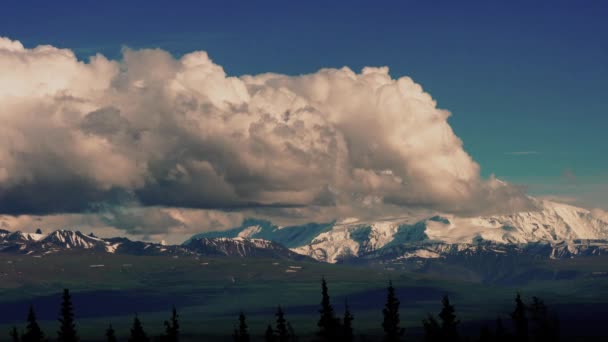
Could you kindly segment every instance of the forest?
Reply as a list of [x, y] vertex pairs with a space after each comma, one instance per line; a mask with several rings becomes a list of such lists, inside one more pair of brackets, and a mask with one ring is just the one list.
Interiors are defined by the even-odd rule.
[[[342, 316], [337, 312], [331, 302], [327, 281], [321, 278], [321, 297], [316, 333], [312, 339], [299, 337], [294, 326], [288, 321], [288, 313], [279, 304], [273, 318], [274, 324], [269, 324], [264, 331], [252, 331], [248, 325], [245, 310], [236, 314], [233, 332], [227, 332], [224, 340], [238, 342], [263, 341], [268, 342], [295, 342], [311, 340], [316, 342], [333, 341], [345, 342], [360, 341], [374, 341], [397, 342], [405, 341], [446, 342], [474, 341], [485, 342], [544, 342], [560, 340], [560, 322], [556, 313], [549, 309], [542, 299], [534, 297], [528, 302], [524, 301], [520, 293], [515, 294], [512, 312], [506, 318], [496, 317], [494, 323], [481, 325], [476, 336], [461, 333], [461, 324], [455, 306], [446, 293], [441, 300], [441, 307], [436, 315], [429, 313], [421, 318], [422, 336], [408, 336], [408, 328], [401, 325], [399, 310], [401, 304], [395, 288], [390, 280], [386, 289], [386, 301], [382, 307], [383, 321], [379, 322], [376, 337], [358, 336], [356, 329], [356, 317], [345, 300]], [[74, 308], [69, 289], [64, 289], [58, 317], [59, 328], [54, 336], [43, 331], [37, 321], [34, 307], [30, 306], [24, 327], [13, 326], [9, 333], [12, 342], [43, 342], [47, 341], [68, 342], [80, 341], [78, 334]], [[123, 333], [129, 342], [180, 342], [180, 328], [178, 311], [174, 306], [168, 318], [164, 323], [164, 333], [159, 336], [148, 336], [140, 319], [135, 313], [130, 331]], [[99, 341], [115, 342], [121, 340], [110, 322], [105, 332], [100, 332]], [[197, 341], [191, 338], [181, 340]]]

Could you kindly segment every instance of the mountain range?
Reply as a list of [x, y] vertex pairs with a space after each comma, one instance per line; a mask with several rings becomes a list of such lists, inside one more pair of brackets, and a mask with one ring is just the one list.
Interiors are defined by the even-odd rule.
[[608, 223], [605, 218], [597, 217], [588, 210], [555, 202], [538, 200], [539, 210], [505, 215], [470, 217], [460, 217], [453, 215], [435, 215], [421, 218], [413, 216], [366, 222], [352, 218], [328, 223], [310, 223], [302, 225], [280, 227], [266, 220], [245, 219], [239, 227], [223, 231], [206, 232], [195, 235], [182, 244], [169, 246], [158, 243], [131, 240], [122, 237], [102, 238], [70, 230], [57, 230], [46, 235], [0, 230], [0, 253], [9, 253], [42, 256], [50, 254], [84, 252], [141, 255], [187, 255], [277, 258], [295, 260], [314, 260], [331, 263], [392, 263], [415, 262], [477, 256], [525, 256], [537, 258], [557, 259], [608, 254]]
[[279, 227], [268, 221], [251, 219], [245, 220], [241, 226], [227, 231], [201, 233], [192, 238], [261, 238], [279, 243], [300, 254], [309, 256], [319, 261], [332, 263], [343, 262], [414, 260], [440, 258], [457, 255], [487, 254], [530, 255], [551, 258], [567, 258], [579, 255], [608, 254], [608, 221], [592, 214], [589, 210], [546, 200], [537, 200], [539, 210], [496, 216], [460, 217], [453, 215], [435, 215], [428, 217], [403, 217], [371, 222], [364, 222], [354, 219], [322, 224], [311, 223], [300, 226]]
[[79, 231], [63, 230], [56, 230], [46, 235], [0, 230], [0, 253], [8, 253], [40, 257], [51, 254], [70, 253], [100, 253], [151, 256], [165, 255], [180, 256], [194, 255], [216, 257], [228, 256], [239, 257], [262, 257], [295, 260], [304, 260], [309, 258], [294, 252], [275, 242], [260, 239], [224, 238], [204, 238], [192, 239], [182, 245], [166, 245], [158, 243], [131, 240], [123, 237], [107, 238], [100, 238], [93, 235], [87, 235]]

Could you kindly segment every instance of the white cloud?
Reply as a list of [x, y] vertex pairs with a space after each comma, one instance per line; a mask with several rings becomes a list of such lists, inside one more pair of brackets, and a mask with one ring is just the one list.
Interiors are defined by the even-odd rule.
[[504, 212], [529, 208], [531, 204], [522, 190], [494, 179], [481, 180], [478, 165], [463, 149], [461, 140], [454, 134], [448, 122], [449, 112], [437, 108], [433, 98], [409, 77], [391, 78], [387, 67], [376, 68], [368, 67], [357, 73], [349, 69], [323, 69], [309, 75], [289, 76], [271, 73], [228, 78], [221, 66], [211, 61], [205, 52], [194, 52], [177, 59], [162, 50], [124, 50], [124, 59], [115, 62], [97, 54], [88, 63], [78, 62], [72, 51], [45, 45], [26, 50], [19, 42], [0, 38], [0, 206], [8, 214], [48, 214], [70, 212], [76, 213], [126, 202], [148, 207], [215, 209], [242, 208], [280, 212], [288, 215], [359, 216], [382, 215], [407, 208], [423, 208], [457, 213]]

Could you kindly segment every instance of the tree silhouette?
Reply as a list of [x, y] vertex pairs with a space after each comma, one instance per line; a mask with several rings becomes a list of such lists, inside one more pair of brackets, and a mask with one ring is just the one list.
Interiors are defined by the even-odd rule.
[[30, 305], [27, 318], [27, 324], [25, 333], [21, 336], [21, 341], [26, 342], [40, 342], [45, 341], [44, 333], [42, 331], [36, 320], [35, 312], [34, 311], [33, 306]]
[[522, 300], [520, 293], [517, 293], [515, 300], [516, 304], [514, 311], [510, 314], [513, 321], [515, 329], [515, 337], [517, 341], [522, 342], [526, 342], [529, 340], [528, 325], [528, 321], [526, 313], [526, 306]]
[[382, 326], [385, 333], [384, 340], [388, 342], [399, 341], [404, 332], [404, 329], [400, 328], [399, 323], [400, 325], [399, 309], [400, 301], [396, 298], [395, 290], [392, 284], [392, 281], [389, 281], [389, 285], [387, 289], [387, 300], [383, 312], [384, 319], [383, 320]]
[[428, 314], [427, 318], [422, 321], [424, 329], [425, 335], [424, 342], [437, 342], [442, 341], [442, 335], [441, 328], [438, 322], [432, 314]]
[[458, 341], [459, 337], [457, 327], [458, 329], [459, 320], [457, 320], [454, 307], [451, 304], [447, 295], [445, 295], [442, 300], [442, 304], [443, 306], [441, 312], [439, 313], [439, 317], [441, 320], [441, 328], [443, 339], [446, 341]]
[[172, 310], [172, 314], [170, 320], [164, 322], [165, 328], [165, 335], [162, 336], [161, 340], [168, 342], [179, 342], [179, 324], [178, 320], [179, 316], [177, 313], [175, 306], [173, 306]]
[[111, 324], [110, 324], [106, 330], [105, 334], [107, 342], [117, 342], [116, 335], [115, 337], [115, 332]]
[[290, 340], [289, 332], [287, 328], [287, 322], [284, 316], [284, 313], [281, 307], [282, 306], [279, 306], [275, 315], [277, 317], [276, 320], [276, 333], [278, 340], [278, 342], [286, 342]]
[[131, 342], [149, 342], [149, 338], [148, 337], [144, 331], [141, 322], [136, 313], [133, 323], [128, 341]]
[[268, 324], [264, 336], [265, 338], [265, 342], [274, 342], [276, 341], [276, 337], [273, 329], [271, 325], [272, 324]]
[[9, 334], [9, 335], [11, 338], [12, 342], [19, 342], [19, 334], [16, 326], [13, 326], [10, 331]]
[[342, 341], [347, 342], [352, 342], [354, 339], [353, 329], [352, 326], [352, 322], [354, 319], [353, 315], [351, 313], [347, 302], [345, 300], [345, 310], [343, 320], [342, 331]]
[[64, 289], [62, 300], [59, 320], [60, 324], [57, 341], [60, 342], [77, 342], [79, 339], [77, 335], [75, 326], [74, 317], [73, 307], [70, 294], [68, 289]]
[[337, 334], [340, 323], [339, 319], [335, 317], [334, 311], [330, 301], [327, 284], [324, 276], [321, 283], [322, 287], [322, 297], [320, 313], [320, 318], [317, 324], [319, 330], [317, 334], [320, 341], [332, 341], [336, 340], [338, 334]]
[[239, 315], [239, 325], [238, 329], [236, 328], [235, 327], [234, 336], [234, 341], [237, 342], [248, 342], [250, 341], [250, 337], [248, 331], [248, 327], [246, 323], [246, 318], [245, 314], [241, 311]]

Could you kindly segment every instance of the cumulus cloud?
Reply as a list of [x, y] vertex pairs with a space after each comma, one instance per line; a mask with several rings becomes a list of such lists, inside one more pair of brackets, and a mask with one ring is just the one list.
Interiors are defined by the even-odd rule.
[[[163, 50], [124, 50], [122, 60], [110, 60], [98, 54], [86, 62], [78, 61], [72, 51], [48, 46], [24, 48], [20, 42], [0, 37], [0, 210], [9, 215], [94, 212], [128, 202], [144, 208], [235, 210], [256, 210], [294, 215], [380, 215], [413, 207], [464, 214], [507, 212], [532, 208], [532, 204], [523, 190], [495, 179], [481, 179], [478, 164], [467, 154], [448, 122], [449, 112], [438, 108], [431, 96], [409, 77], [392, 78], [387, 67], [365, 67], [359, 74], [347, 68], [320, 70], [309, 75], [291, 76], [271, 73], [231, 77], [204, 52], [194, 52], [177, 59]], [[119, 227], [155, 227], [139, 213], [113, 211], [110, 215]], [[165, 226], [180, 225], [174, 214], [155, 218]]]

